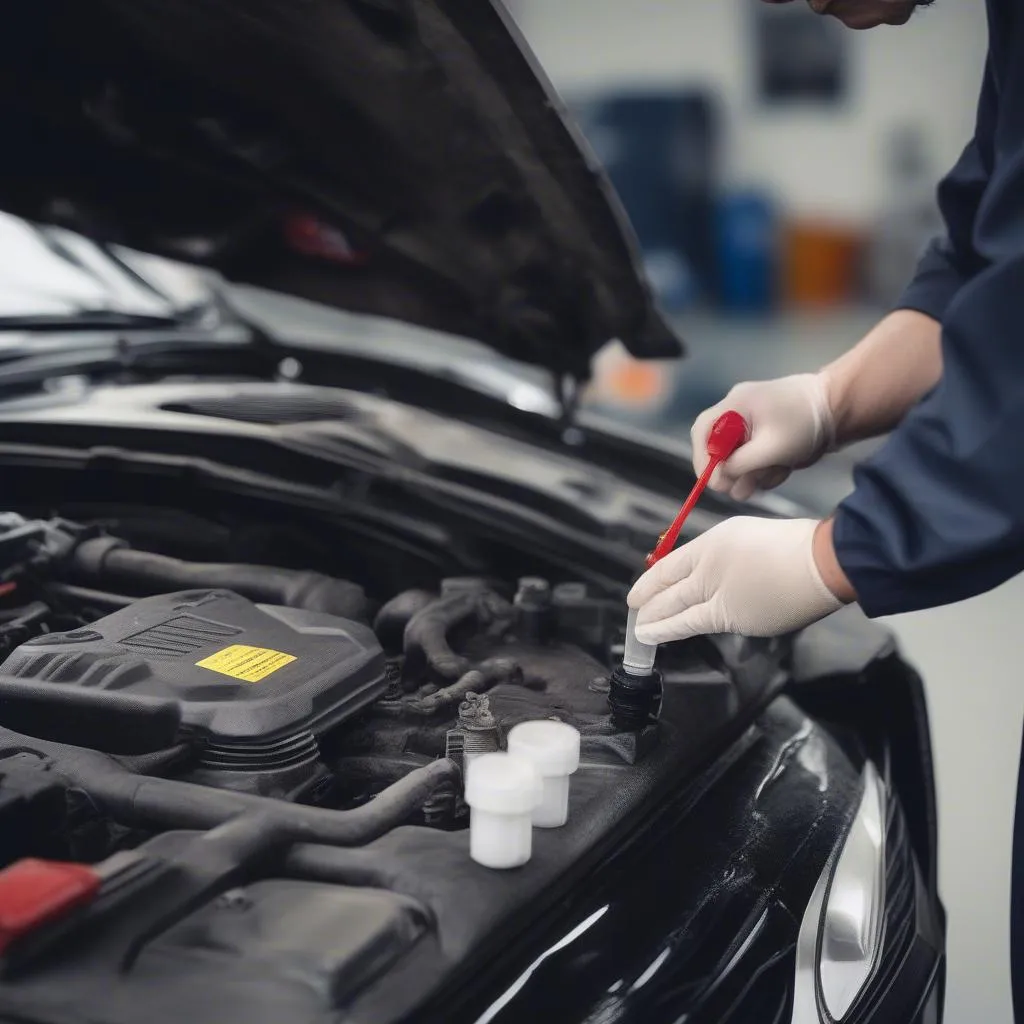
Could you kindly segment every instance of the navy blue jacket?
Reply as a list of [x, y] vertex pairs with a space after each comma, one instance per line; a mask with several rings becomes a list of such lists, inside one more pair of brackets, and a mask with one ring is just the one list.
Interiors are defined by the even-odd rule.
[[1024, 5], [1016, 0], [988, 0], [990, 44], [973, 140], [939, 188], [939, 201], [949, 235], [930, 246], [900, 304], [942, 321], [943, 380], [911, 412], [876, 456], [857, 468], [855, 492], [838, 508], [833, 532], [837, 556], [868, 615], [893, 614], [952, 602], [986, 591], [1024, 570]]

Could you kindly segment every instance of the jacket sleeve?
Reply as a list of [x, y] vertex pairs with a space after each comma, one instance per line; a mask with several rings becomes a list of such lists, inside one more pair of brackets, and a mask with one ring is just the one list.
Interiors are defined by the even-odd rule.
[[978, 195], [980, 167], [970, 148], [944, 187], [950, 244], [932, 250], [908, 293], [916, 293], [932, 312], [942, 311], [943, 378], [891, 436], [885, 446], [855, 472], [855, 490], [837, 510], [834, 531], [836, 553], [869, 616], [914, 610], [949, 603], [986, 591], [1024, 570], [1024, 202], [1024, 137], [1013, 146], [1000, 142], [1001, 163], [986, 186], [983, 202]]
[[854, 491], [840, 506], [833, 526], [837, 558], [856, 589], [862, 607], [871, 616], [904, 612], [953, 602], [984, 592], [1024, 570], [1024, 209], [1016, 227], [1021, 241], [1021, 253], [987, 269], [962, 288], [947, 310], [943, 335], [944, 372], [940, 384], [916, 407], [875, 456], [856, 469]]
[[940, 322], [958, 290], [981, 269], [981, 261], [974, 247], [973, 234], [977, 212], [988, 182], [992, 163], [993, 138], [996, 109], [996, 92], [990, 67], [987, 63], [978, 107], [975, 134], [955, 166], [938, 186], [938, 203], [946, 228], [946, 235], [933, 240], [924, 252], [912, 281], [904, 291], [896, 308], [917, 310]]

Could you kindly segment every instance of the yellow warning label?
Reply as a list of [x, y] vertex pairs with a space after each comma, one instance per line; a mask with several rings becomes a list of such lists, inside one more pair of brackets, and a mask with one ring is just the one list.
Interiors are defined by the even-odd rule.
[[197, 662], [196, 666], [214, 671], [244, 682], [257, 683], [284, 666], [296, 660], [295, 656], [275, 650], [244, 645], [231, 645]]

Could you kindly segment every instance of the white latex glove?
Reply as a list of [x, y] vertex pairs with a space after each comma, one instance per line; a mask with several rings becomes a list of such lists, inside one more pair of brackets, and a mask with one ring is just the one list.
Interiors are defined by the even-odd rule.
[[700, 414], [691, 431], [695, 470], [699, 477], [708, 463], [707, 440], [712, 424], [729, 408], [742, 414], [750, 427], [750, 439], [715, 471], [710, 482], [711, 488], [729, 493], [738, 500], [748, 500], [757, 489], [769, 489], [782, 483], [794, 469], [812, 464], [832, 447], [835, 441], [835, 427], [824, 376], [820, 374], [800, 374], [769, 381], [741, 383], [732, 388], [722, 401]]
[[817, 520], [776, 520], [737, 516], [719, 524], [666, 556], [639, 579], [628, 596], [628, 607], [638, 609], [636, 636], [641, 643], [656, 644], [701, 635], [730, 633], [752, 636], [777, 636], [797, 630], [839, 609], [843, 604], [823, 582], [811, 550]]

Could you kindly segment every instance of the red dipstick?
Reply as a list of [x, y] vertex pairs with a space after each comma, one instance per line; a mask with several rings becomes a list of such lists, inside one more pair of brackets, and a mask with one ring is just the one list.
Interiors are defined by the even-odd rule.
[[715, 421], [708, 436], [707, 447], [709, 462], [671, 525], [660, 537], [655, 549], [647, 556], [647, 569], [651, 568], [674, 548], [683, 525], [704, 492], [715, 469], [749, 439], [749, 429], [746, 421], [737, 411], [727, 411]]

